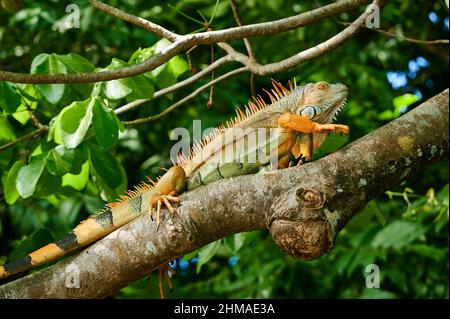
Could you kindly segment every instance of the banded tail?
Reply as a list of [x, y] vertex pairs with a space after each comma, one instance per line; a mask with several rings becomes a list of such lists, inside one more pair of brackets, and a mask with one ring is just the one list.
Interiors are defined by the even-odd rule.
[[118, 203], [108, 204], [105, 209], [83, 221], [70, 232], [54, 243], [49, 244], [29, 254], [23, 258], [0, 267], [0, 279], [49, 263], [81, 247], [85, 246], [98, 240], [139, 216], [143, 213], [149, 211], [149, 204], [151, 199], [160, 195], [166, 195], [173, 192], [177, 194], [184, 190], [186, 186], [186, 176], [184, 170], [179, 166], [173, 166], [159, 179], [157, 183], [152, 182], [154, 186], [144, 183], [134, 188], [136, 190], [128, 191], [126, 196], [122, 196]]
[[31, 253], [20, 259], [7, 264], [0, 268], [0, 279], [49, 263], [79, 248], [87, 245], [98, 240], [140, 215], [142, 203], [142, 194], [139, 195], [112, 207], [108, 207], [99, 213], [83, 221], [70, 232], [58, 240], [43, 247]]

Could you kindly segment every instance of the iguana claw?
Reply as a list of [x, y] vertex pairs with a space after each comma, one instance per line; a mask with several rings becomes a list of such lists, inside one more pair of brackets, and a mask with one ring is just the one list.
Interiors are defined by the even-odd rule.
[[151, 220], [153, 220], [153, 210], [156, 205], [157, 227], [159, 230], [161, 212], [162, 204], [164, 203], [167, 208], [171, 213], [173, 215], [176, 211], [174, 207], [172, 206], [171, 202], [177, 204], [180, 202], [179, 198], [175, 196], [173, 196], [174, 192], [167, 195], [159, 195], [155, 196], [150, 200], [149, 207], [149, 212]]
[[[168, 264], [162, 264], [159, 266], [158, 273], [158, 283], [160, 295], [160, 298], [163, 299], [165, 298], [163, 286], [163, 277], [165, 278], [168, 286], [171, 291], [173, 287], [170, 277], [176, 274], [176, 273], [172, 267], [167, 263]], [[151, 276], [151, 272], [148, 276], [148, 280], [150, 280]], [[168, 275], [170, 271], [171, 275]]]

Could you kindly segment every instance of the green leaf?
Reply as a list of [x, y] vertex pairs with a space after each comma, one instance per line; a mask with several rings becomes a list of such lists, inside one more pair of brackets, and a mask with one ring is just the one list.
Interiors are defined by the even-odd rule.
[[45, 229], [40, 229], [29, 236], [25, 239], [19, 242], [15, 249], [9, 254], [8, 259], [11, 261], [17, 260], [34, 251], [44, 246], [49, 243], [53, 242], [54, 239], [52, 234], [49, 230]]
[[441, 248], [436, 247], [429, 244], [412, 244], [405, 248], [408, 252], [411, 252], [419, 255], [422, 257], [430, 258], [436, 261], [439, 261], [447, 257], [448, 257], [448, 251], [445, 247]]
[[227, 248], [234, 254], [236, 254], [240, 248], [244, 245], [245, 241], [245, 234], [243, 233], [238, 233], [224, 238], [224, 243]]
[[406, 94], [393, 98], [393, 103], [394, 109], [392, 110], [384, 110], [383, 112], [379, 113], [378, 118], [381, 120], [391, 120], [396, 118], [406, 111], [407, 107], [416, 102], [420, 99], [415, 94], [407, 93]]
[[193, 251], [183, 256], [182, 258], [184, 261], [188, 261], [193, 258], [197, 256], [200, 250], [196, 250], [194, 251]]
[[189, 65], [188, 64], [184, 59], [179, 56], [176, 56], [174, 57], [168, 61], [169, 66], [175, 78], [177, 78], [189, 69]]
[[[184, 59], [179, 56], [175, 56], [164, 64], [151, 71], [151, 73], [155, 78], [156, 84], [159, 88], [163, 88], [167, 87], [176, 83], [178, 77], [182, 74], [188, 70], [188, 63]], [[156, 53], [160, 53], [163, 49], [171, 44], [171, 42], [165, 39], [162, 39], [155, 44], [151, 49]]]
[[[72, 74], [87, 73], [95, 71], [95, 66], [89, 61], [83, 57], [77, 54], [70, 53], [65, 55], [57, 55], [57, 57], [66, 67], [68, 73]], [[82, 84], [74, 84], [72, 85], [74, 89], [83, 94], [88, 96], [92, 89], [95, 84], [89, 83], [84, 83]]]
[[46, 165], [49, 172], [54, 175], [60, 176], [70, 171], [74, 163], [75, 159], [75, 150], [66, 148], [62, 145], [55, 146], [55, 148], [48, 152], [46, 159]]
[[74, 163], [69, 173], [76, 175], [80, 173], [82, 168], [82, 165], [88, 160], [89, 150], [86, 144], [82, 142], [75, 150], [75, 158]]
[[417, 223], [408, 221], [401, 221], [397, 220], [388, 225], [382, 229], [377, 233], [373, 239], [372, 244], [373, 247], [390, 248], [390, 247], [398, 249], [412, 242], [425, 233], [426, 229], [425, 227]]
[[95, 67], [90, 61], [83, 57], [77, 54], [73, 53], [68, 53], [70, 54], [62, 55], [57, 55], [57, 57], [66, 67], [68, 72], [71, 73], [82, 73], [93, 72], [95, 69]]
[[59, 192], [61, 189], [61, 180], [62, 180], [61, 176], [56, 176], [52, 174], [46, 169], [44, 169], [40, 178], [36, 186], [36, 189], [33, 195], [34, 197], [39, 198], [45, 198]]
[[15, 119], [23, 125], [27, 123], [30, 118], [28, 108], [35, 110], [37, 107], [37, 101], [41, 98], [36, 96], [40, 95], [36, 91], [35, 85], [28, 84], [24, 86], [18, 86], [17, 88], [20, 93], [21, 97], [21, 103], [14, 113], [12, 115]]
[[415, 94], [407, 93], [400, 96], [393, 98], [393, 103], [396, 114], [400, 115], [401, 112], [403, 108], [406, 108], [412, 104], [418, 101], [420, 99]]
[[16, 139], [15, 133], [14, 132], [6, 116], [1, 114], [0, 115], [0, 141], [8, 142], [13, 140]]
[[16, 188], [16, 181], [18, 174], [19, 170], [25, 165], [22, 161], [16, 161], [12, 166], [8, 172], [5, 179], [3, 184], [4, 188], [5, 200], [7, 204], [11, 205], [18, 199], [19, 195], [19, 194]]
[[79, 191], [83, 190], [85, 187], [89, 179], [89, 162], [87, 161], [81, 166], [81, 169], [80, 173], [75, 175], [75, 174], [68, 173], [62, 176], [62, 186], [69, 186]]
[[378, 220], [383, 227], [386, 223], [386, 221], [382, 213], [379, 209], [377, 205], [376, 200], [372, 200], [368, 202], [366, 207], [367, 207], [372, 214], [375, 215]]
[[101, 146], [105, 149], [109, 149], [118, 142], [119, 130], [118, 124], [117, 117], [114, 112], [101, 102], [100, 103], [96, 103], [93, 112], [93, 125], [97, 140], [100, 146]]
[[[31, 65], [30, 74], [67, 74], [67, 70], [65, 65], [59, 60], [55, 54], [44, 54], [37, 55], [33, 60]], [[64, 94], [65, 90], [65, 84], [38, 84], [36, 86], [38, 90], [46, 100], [52, 104], [56, 104], [60, 101]]]
[[45, 163], [45, 159], [43, 154], [31, 157], [29, 164], [20, 168], [16, 181], [16, 187], [21, 197], [26, 198], [30, 197], [34, 192], [39, 179], [44, 169]]
[[130, 88], [121, 79], [119, 80], [114, 80], [106, 82], [104, 86], [104, 93], [107, 98], [113, 100], [118, 100], [124, 98], [128, 95], [132, 93], [132, 89]]
[[216, 253], [221, 243], [221, 239], [211, 243], [203, 247], [199, 252], [198, 263], [197, 261], [196, 272], [199, 273], [200, 271], [202, 266], [208, 262]]
[[58, 142], [57, 134], [59, 135], [65, 147], [70, 149], [75, 148], [81, 143], [91, 123], [93, 115], [93, 110], [94, 106], [97, 102], [97, 98], [93, 97], [81, 102], [74, 102], [62, 110], [59, 116], [59, 120], [56, 121], [55, 126], [55, 142]]
[[108, 152], [103, 150], [99, 147], [93, 144], [89, 144], [90, 154], [91, 169], [94, 169], [96, 174], [106, 183], [113, 189], [117, 187], [121, 184], [122, 180], [122, 176], [120, 170], [120, 165], [118, 161]]
[[14, 113], [20, 105], [21, 103], [20, 97], [16, 89], [15, 85], [9, 82], [6, 82], [0, 81], [0, 107], [7, 113]]
[[[109, 81], [106, 82], [103, 88], [103, 92], [108, 99], [116, 100], [121, 99], [126, 97], [130, 100], [149, 98], [153, 96], [154, 89], [152, 84], [146, 76], [142, 75], [138, 75], [136, 76]], [[105, 68], [108, 70], [115, 70], [129, 66], [126, 62], [118, 59], [113, 59], [110, 65]]]

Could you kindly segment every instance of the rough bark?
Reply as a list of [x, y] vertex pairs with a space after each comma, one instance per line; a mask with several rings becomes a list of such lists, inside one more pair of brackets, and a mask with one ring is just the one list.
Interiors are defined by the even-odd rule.
[[[147, 214], [137, 219], [77, 254], [41, 271], [6, 284], [0, 287], [0, 298], [82, 298], [105, 297], [148, 273], [160, 264], [192, 251], [208, 243], [234, 233], [268, 228], [278, 246], [291, 255], [301, 259], [312, 259], [320, 257], [333, 246], [335, 236], [345, 225], [367, 202], [438, 160], [448, 155], [449, 144], [448, 127], [448, 89], [396, 120], [361, 138], [337, 152], [317, 161], [299, 167], [227, 179], [187, 192], [181, 196], [182, 203], [173, 218], [164, 217], [159, 232]], [[66, 283], [79, 274], [80, 288], [68, 288]]]

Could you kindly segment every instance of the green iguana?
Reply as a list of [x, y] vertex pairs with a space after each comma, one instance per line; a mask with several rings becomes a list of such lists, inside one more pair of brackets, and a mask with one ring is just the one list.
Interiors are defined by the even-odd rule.
[[[173, 215], [175, 211], [174, 204], [180, 203], [177, 194], [224, 178], [258, 172], [261, 168], [270, 164], [270, 156], [263, 160], [259, 159], [253, 162], [245, 162], [253, 153], [262, 151], [267, 153], [269, 144], [267, 139], [254, 145], [249, 144], [247, 129], [274, 129], [278, 132], [274, 146], [268, 151], [275, 151], [279, 167], [287, 166], [291, 152], [297, 160], [302, 156], [309, 160], [312, 155], [312, 151], [322, 143], [327, 133], [333, 132], [348, 133], [349, 129], [347, 125], [330, 124], [337, 112], [346, 104], [347, 88], [342, 84], [330, 84], [326, 82], [310, 83], [304, 86], [291, 85], [289, 90], [274, 80], [272, 92], [267, 92], [272, 103], [266, 104], [260, 96], [255, 97], [245, 108], [245, 112], [239, 109], [235, 118], [224, 125], [216, 129], [201, 142], [194, 145], [189, 156], [179, 155], [179, 161], [152, 185], [143, 183], [130, 191], [116, 203], [107, 204], [103, 210], [83, 221], [70, 232], [58, 240], [39, 249], [16, 261], [11, 262], [0, 268], [0, 279], [46, 264], [73, 251], [96, 241], [144, 213], [148, 213], [153, 221], [153, 213], [156, 209], [157, 224], [159, 227], [161, 210], [163, 203]], [[235, 149], [236, 143], [244, 143], [243, 153], [239, 154], [241, 161], [231, 160], [227, 150]], [[227, 139], [236, 127], [244, 130], [244, 134], [236, 139]], [[160, 292], [161, 290], [161, 269], [172, 271], [168, 265], [160, 265]], [[223, 143], [228, 143], [231, 148], [227, 148]]]

